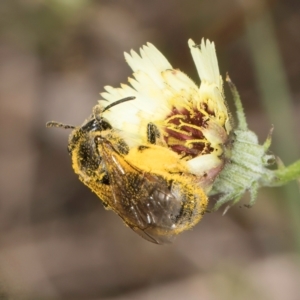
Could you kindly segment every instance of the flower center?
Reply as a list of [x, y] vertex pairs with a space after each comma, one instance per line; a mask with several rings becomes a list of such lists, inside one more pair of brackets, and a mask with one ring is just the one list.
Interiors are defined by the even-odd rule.
[[205, 154], [209, 153], [213, 151], [213, 149], [210, 145], [209, 141], [205, 138], [202, 132], [203, 128], [207, 127], [207, 122], [209, 119], [211, 112], [208, 111], [207, 107], [201, 109], [194, 107], [187, 106], [189, 107], [179, 108], [173, 107], [170, 114], [166, 117], [164, 131], [164, 137], [165, 141], [170, 148], [175, 152], [179, 154], [188, 159], [193, 158], [201, 154]]

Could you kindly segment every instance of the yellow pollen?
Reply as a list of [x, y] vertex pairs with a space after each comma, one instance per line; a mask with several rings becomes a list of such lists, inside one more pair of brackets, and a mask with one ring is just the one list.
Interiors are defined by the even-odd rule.
[[196, 130], [201, 131], [201, 127], [200, 127], [196, 125], [191, 124], [183, 122], [179, 122], [182, 124], [178, 125], [178, 128], [180, 128], [184, 126], [196, 129]]
[[174, 115], [170, 117], [165, 120], [165, 123], [168, 123], [173, 120], [177, 118], [179, 119], [183, 119], [186, 117], [184, 115], [176, 114], [178, 115]]
[[200, 107], [201, 103], [199, 102], [196, 103], [197, 109], [197, 111], [201, 112], [204, 116], [209, 117], [209, 116], [208, 112], [204, 110], [204, 109]]
[[189, 132], [188, 132], [178, 129], [178, 127], [176, 126], [174, 126], [171, 124], [167, 126], [167, 128], [174, 131], [184, 135], [190, 136], [193, 134]]
[[208, 144], [207, 140], [203, 139], [190, 139], [192, 140], [187, 140], [185, 143], [186, 146], [188, 147], [192, 146], [190, 144], [198, 143], [202, 143], [206, 145]]

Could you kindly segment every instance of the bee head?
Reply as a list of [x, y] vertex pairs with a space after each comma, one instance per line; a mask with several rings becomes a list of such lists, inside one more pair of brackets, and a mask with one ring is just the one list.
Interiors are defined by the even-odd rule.
[[112, 127], [102, 116], [104, 112], [114, 106], [127, 101], [135, 99], [135, 97], [127, 97], [114, 102], [110, 104], [103, 109], [99, 106], [95, 106], [92, 116], [80, 127], [54, 122], [48, 122], [45, 127], [54, 127], [68, 129], [73, 129], [70, 135], [68, 145], [68, 151], [72, 158], [73, 166], [75, 171], [84, 181], [99, 177], [99, 173], [105, 173], [104, 167], [100, 168], [102, 160], [101, 154], [97, 146], [97, 141], [99, 137], [105, 137], [113, 141], [117, 149], [122, 153], [128, 152], [127, 145], [119, 138], [112, 134]]

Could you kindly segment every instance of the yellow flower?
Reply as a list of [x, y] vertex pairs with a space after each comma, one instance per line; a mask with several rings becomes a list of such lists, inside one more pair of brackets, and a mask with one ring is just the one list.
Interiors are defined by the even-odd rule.
[[[157, 48], [150, 43], [140, 49], [140, 55], [131, 49], [130, 54], [125, 53], [125, 59], [133, 71], [133, 78], [128, 79], [130, 85], [121, 84], [121, 88], [105, 87], [106, 92], [100, 95], [110, 103], [129, 96], [137, 97], [134, 101], [129, 101], [104, 112], [103, 116], [126, 142], [130, 149], [149, 143], [149, 123], [156, 133], [155, 144], [164, 147], [177, 154], [183, 165], [187, 168], [189, 173], [196, 175], [199, 179], [199, 184], [203, 187], [209, 189], [213, 181], [223, 167], [224, 163], [221, 157], [223, 150], [223, 146], [231, 129], [229, 117], [223, 93], [223, 81], [220, 75], [214, 43], [202, 40], [201, 45], [197, 45], [190, 39], [188, 43], [201, 81], [200, 88], [185, 74], [179, 70], [174, 68]], [[100, 101], [100, 105], [107, 105], [107, 102]]]

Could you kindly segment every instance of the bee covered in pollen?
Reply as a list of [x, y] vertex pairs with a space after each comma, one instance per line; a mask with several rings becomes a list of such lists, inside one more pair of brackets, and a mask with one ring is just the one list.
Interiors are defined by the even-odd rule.
[[120, 130], [115, 130], [103, 116], [108, 111], [119, 104], [135, 99], [129, 96], [114, 102], [103, 108], [99, 105], [95, 107], [92, 116], [80, 127], [65, 125], [55, 122], [48, 122], [46, 127], [60, 127], [73, 129], [69, 139], [68, 150], [71, 156], [73, 168], [79, 179], [93, 191], [102, 201], [105, 207], [112, 210], [119, 215], [128, 226], [145, 239], [154, 243], [161, 244], [172, 242], [176, 235], [198, 223], [204, 213], [208, 203], [207, 197], [202, 188], [197, 185], [197, 177], [189, 172], [185, 161], [181, 161], [179, 155], [166, 147], [157, 145], [156, 139], [160, 137], [156, 128], [149, 123], [147, 129], [147, 141], [131, 148], [120, 134]]

